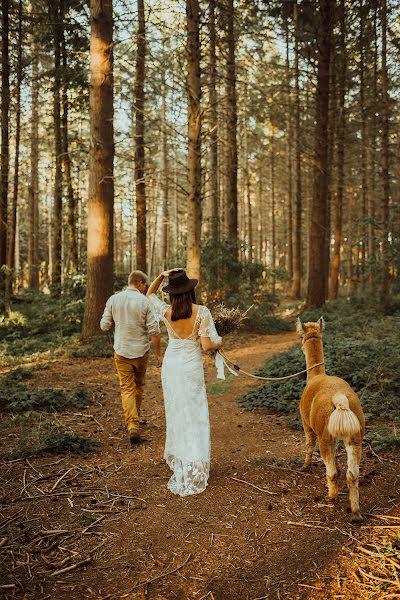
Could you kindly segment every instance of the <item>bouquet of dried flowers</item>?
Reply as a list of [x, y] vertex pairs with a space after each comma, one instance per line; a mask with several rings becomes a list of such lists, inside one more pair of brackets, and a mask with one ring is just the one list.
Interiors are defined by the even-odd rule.
[[237, 330], [242, 326], [244, 321], [247, 317], [247, 313], [251, 310], [252, 306], [245, 310], [238, 308], [240, 307], [232, 308], [228, 308], [222, 303], [215, 306], [212, 310], [212, 315], [218, 335], [222, 337]]

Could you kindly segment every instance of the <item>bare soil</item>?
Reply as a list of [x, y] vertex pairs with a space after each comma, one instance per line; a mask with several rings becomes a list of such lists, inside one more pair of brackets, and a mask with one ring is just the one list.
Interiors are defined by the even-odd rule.
[[[325, 500], [325, 470], [318, 456], [312, 473], [303, 473], [300, 469], [303, 452], [303, 432], [288, 429], [280, 416], [242, 410], [235, 400], [258, 382], [243, 377], [217, 384], [213, 364], [206, 362], [212, 437], [212, 468], [208, 489], [201, 495], [182, 498], [172, 495], [165, 486], [171, 473], [162, 459], [165, 430], [160, 373], [152, 361], [148, 371], [144, 407], [143, 443], [131, 450], [123, 425], [118, 382], [112, 359], [71, 359], [52, 363], [50, 367], [35, 374], [33, 385], [72, 389], [80, 382], [93, 391], [94, 403], [83, 411], [73, 410], [55, 416], [65, 428], [100, 439], [102, 446], [88, 456], [51, 456], [0, 462], [1, 510], [0, 530], [1, 576], [0, 596], [36, 600], [52, 599], [115, 598], [165, 600], [238, 600], [328, 598], [354, 598], [355, 588], [362, 598], [381, 598], [385, 595], [363, 595], [363, 586], [341, 587], [340, 578], [352, 577], [345, 548], [353, 548], [378, 523], [372, 515], [399, 515], [400, 466], [392, 456], [377, 456], [367, 446], [364, 450], [360, 485], [361, 507], [365, 516], [364, 529], [350, 524], [345, 479], [345, 456], [339, 452], [343, 493], [334, 507]], [[293, 332], [276, 335], [239, 336], [227, 343], [227, 353], [244, 369], [251, 372], [272, 354], [289, 348], [298, 339]], [[1, 452], [19, 435], [18, 428], [3, 414]]]

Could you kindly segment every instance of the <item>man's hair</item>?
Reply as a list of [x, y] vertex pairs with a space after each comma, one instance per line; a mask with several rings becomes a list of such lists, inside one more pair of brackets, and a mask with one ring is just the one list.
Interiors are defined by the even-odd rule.
[[136, 270], [131, 272], [128, 278], [128, 285], [138, 285], [139, 283], [143, 283], [147, 284], [148, 280], [147, 275], [143, 272], [139, 270]]

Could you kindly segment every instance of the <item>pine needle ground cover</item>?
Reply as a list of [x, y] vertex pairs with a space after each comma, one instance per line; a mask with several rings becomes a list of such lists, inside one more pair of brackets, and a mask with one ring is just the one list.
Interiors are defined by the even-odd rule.
[[[368, 423], [372, 418], [383, 426], [367, 435], [371, 445], [382, 449], [399, 448], [400, 434], [395, 430], [383, 428], [385, 423], [400, 423], [400, 346], [398, 334], [400, 326], [400, 313], [387, 316], [377, 314], [376, 307], [372, 302], [357, 299], [352, 301], [343, 300], [330, 304], [323, 310], [326, 326], [324, 333], [324, 351], [327, 373], [344, 378], [359, 394]], [[306, 380], [305, 375], [285, 381], [269, 382], [249, 392], [239, 399], [240, 404], [247, 409], [263, 409], [268, 411], [287, 415], [288, 425], [301, 428], [298, 410], [299, 402]], [[269, 377], [279, 377], [289, 375], [305, 368], [305, 359], [299, 344], [288, 351], [276, 355], [255, 372], [259, 375]], [[316, 321], [321, 315], [321, 311], [307, 311], [301, 317], [303, 321]]]

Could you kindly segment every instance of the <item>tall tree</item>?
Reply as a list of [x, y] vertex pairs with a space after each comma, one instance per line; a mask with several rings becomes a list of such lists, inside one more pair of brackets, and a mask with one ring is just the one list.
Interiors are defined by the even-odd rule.
[[329, 174], [327, 133], [329, 129], [329, 89], [331, 53], [331, 42], [333, 23], [333, 14], [334, 4], [333, 0], [319, 0], [318, 55], [318, 63], [316, 96], [315, 141], [313, 176], [313, 194], [311, 208], [309, 236], [308, 280], [307, 293], [307, 305], [319, 307], [323, 306], [327, 297], [326, 282], [326, 271], [327, 267], [326, 254], [326, 242], [329, 207], [327, 203]]
[[217, 70], [216, 47], [216, 31], [215, 16], [216, 0], [209, 0], [208, 20], [209, 36], [209, 113], [210, 145], [210, 166], [209, 164], [210, 180], [211, 208], [211, 234], [213, 239], [217, 240], [219, 236], [219, 193], [218, 170], [218, 123], [217, 90]]
[[334, 207], [334, 246], [331, 264], [330, 295], [330, 299], [337, 299], [339, 286], [339, 276], [341, 255], [343, 212], [345, 181], [345, 147], [346, 125], [346, 108], [345, 104], [347, 65], [346, 42], [345, 7], [345, 0], [340, 0], [339, 12], [340, 34], [339, 76], [338, 81], [338, 107], [339, 113], [337, 127], [337, 182], [336, 195]]
[[237, 240], [238, 236], [238, 183], [237, 179], [238, 167], [237, 124], [237, 104], [236, 81], [236, 49], [234, 0], [226, 0], [225, 12], [227, 25], [226, 29], [227, 43], [227, 68], [226, 77], [227, 99], [227, 113], [226, 117], [227, 129], [227, 147], [226, 168], [227, 180], [226, 187], [227, 209], [227, 226], [228, 234], [231, 240]]
[[9, 105], [10, 101], [9, 78], [9, 0], [3, 0], [2, 5], [2, 38], [1, 42], [2, 60], [2, 77], [1, 100], [1, 156], [0, 179], [0, 304], [2, 303], [5, 292], [6, 284], [6, 280], [4, 267], [7, 261], [8, 208], [8, 188], [9, 166]]
[[361, 279], [364, 287], [366, 282], [365, 272], [366, 268], [367, 227], [368, 182], [367, 175], [367, 147], [368, 143], [367, 136], [367, 121], [365, 99], [365, 35], [364, 31], [365, 27], [365, 8], [363, 0], [360, 0], [359, 9], [359, 18], [360, 22], [359, 33], [359, 53], [360, 57], [359, 68], [360, 88], [359, 92], [361, 131], [361, 160], [360, 164], [361, 176], [361, 228]]
[[[70, 272], [76, 272], [78, 267], [78, 249], [76, 225], [77, 215], [76, 199], [72, 181], [72, 171], [71, 158], [69, 148], [69, 88], [70, 80], [68, 60], [68, 52], [66, 46], [65, 31], [63, 27], [61, 34], [62, 78], [63, 76], [62, 87], [62, 159], [67, 200], [67, 270]], [[65, 7], [64, 0], [61, 0], [61, 18], [65, 13]]]
[[188, 220], [187, 247], [187, 269], [191, 277], [200, 279], [200, 245], [202, 212], [201, 199], [201, 122], [202, 118], [201, 105], [200, 60], [200, 23], [199, 4], [198, 0], [186, 0], [187, 37], [187, 81], [188, 103]]
[[289, 27], [289, 20], [286, 15], [285, 22], [285, 34], [286, 56], [285, 66], [286, 68], [286, 88], [288, 108], [286, 121], [287, 135], [287, 159], [288, 181], [288, 215], [287, 238], [287, 266], [290, 277], [293, 278], [293, 139], [292, 116], [292, 101], [291, 78], [290, 52], [289, 41], [290, 34]]
[[28, 244], [28, 285], [31, 290], [37, 292], [39, 289], [39, 49], [35, 31], [32, 31], [30, 44], [32, 60], [31, 85], [31, 124], [30, 147], [30, 173], [29, 196], [29, 221]]
[[8, 302], [11, 298], [14, 276], [15, 258], [15, 244], [16, 238], [17, 216], [19, 181], [20, 138], [21, 130], [21, 88], [23, 71], [22, 58], [22, 12], [23, 14], [22, 0], [19, 0], [18, 6], [17, 47], [17, 71], [15, 97], [16, 106], [15, 115], [15, 154], [14, 165], [13, 188], [12, 206], [10, 216], [9, 236], [8, 245], [7, 264], [9, 269], [7, 283], [7, 290]]
[[53, 37], [54, 66], [53, 89], [53, 119], [54, 141], [54, 157], [55, 163], [53, 193], [52, 222], [52, 264], [51, 279], [52, 293], [57, 297], [61, 292], [62, 262], [62, 142], [61, 119], [61, 105], [60, 98], [62, 82], [61, 71], [61, 58], [62, 24], [63, 18], [60, 0], [48, 0], [48, 8]]
[[90, 0], [90, 23], [91, 27], [90, 46], [90, 140], [89, 175], [87, 269], [87, 281], [84, 318], [82, 334], [83, 339], [89, 338], [100, 332], [99, 324], [106, 300], [113, 292], [113, 237], [114, 179], [113, 166], [114, 150], [113, 115], [113, 19], [112, 0]]
[[136, 268], [146, 272], [147, 268], [147, 219], [145, 175], [144, 108], [145, 94], [144, 90], [146, 50], [145, 23], [144, 0], [138, 0], [138, 20], [137, 43], [136, 73], [134, 91], [135, 133], [135, 175], [136, 197], [137, 228], [136, 253]]
[[163, 179], [162, 183], [163, 197], [162, 239], [161, 250], [161, 257], [163, 265], [163, 268], [166, 268], [166, 261], [169, 249], [169, 170], [168, 147], [168, 133], [167, 110], [167, 88], [166, 84], [165, 71], [163, 72], [162, 91], [162, 116], [162, 161]]
[[382, 273], [381, 296], [382, 305], [386, 308], [389, 302], [390, 257], [389, 256], [390, 249], [389, 234], [389, 213], [390, 191], [389, 150], [389, 99], [388, 78], [387, 55], [387, 4], [386, 0], [381, 0], [380, 9], [381, 28], [382, 32], [381, 53], [381, 57], [382, 105], [382, 182], [383, 186], [382, 205], [382, 215], [383, 237], [382, 249], [383, 261]]
[[301, 298], [302, 256], [302, 180], [301, 157], [301, 145], [300, 114], [301, 110], [300, 103], [300, 81], [299, 58], [299, 21], [297, 0], [295, 0], [294, 7], [294, 39], [295, 43], [294, 54], [295, 69], [294, 106], [295, 113], [294, 120], [295, 184], [294, 221], [293, 250], [293, 277], [292, 294], [295, 299]]

